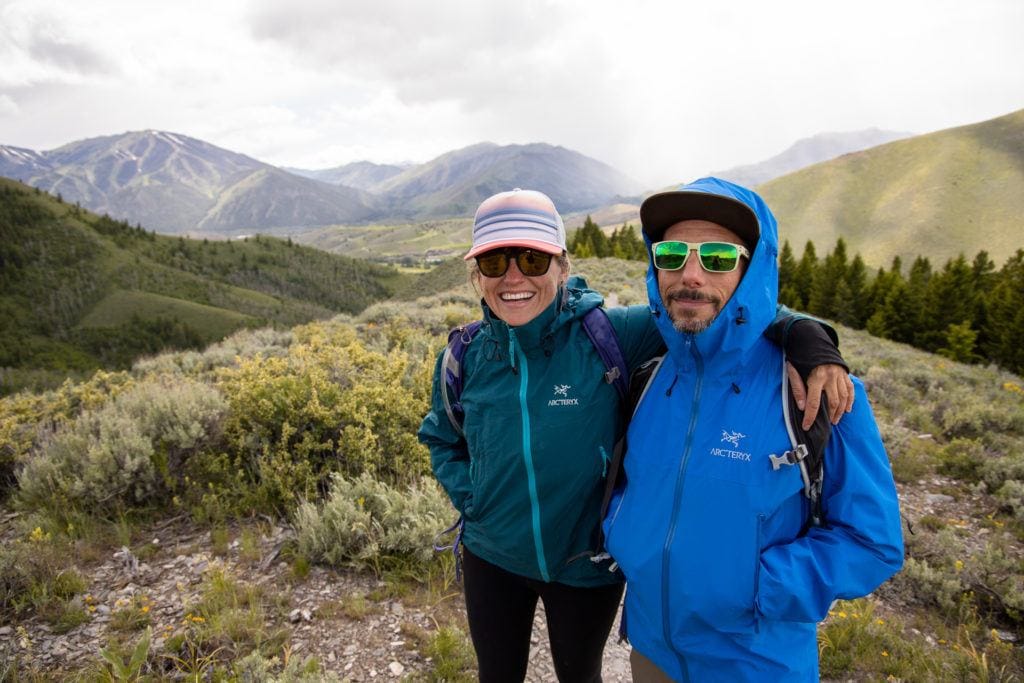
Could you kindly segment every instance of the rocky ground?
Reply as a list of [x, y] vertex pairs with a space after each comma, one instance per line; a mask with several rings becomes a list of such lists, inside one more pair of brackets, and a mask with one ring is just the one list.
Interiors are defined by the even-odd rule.
[[[182, 631], [195, 616], [189, 608], [199, 601], [212, 571], [222, 571], [240, 584], [261, 587], [260, 592], [271, 605], [267, 612], [266, 634], [285, 631], [288, 657], [316, 657], [322, 671], [334, 672], [344, 680], [354, 681], [418, 679], [432, 671], [436, 664], [421, 650], [426, 640], [442, 623], [453, 623], [466, 630], [458, 585], [452, 585], [440, 596], [417, 590], [401, 597], [387, 597], [395, 589], [370, 573], [312, 567], [299, 579], [293, 565], [280, 557], [292, 533], [286, 528], [273, 525], [259, 541], [259, 550], [243, 548], [237, 537], [218, 549], [210, 532], [196, 530], [180, 521], [153, 529], [142, 560], [124, 547], [87, 568], [90, 583], [86, 593], [79, 598], [90, 620], [60, 635], [40, 619], [0, 625], [0, 653], [17, 654], [21, 663], [61, 680], [100, 658], [100, 651], [112, 636], [131, 642], [139, 637], [141, 629], [127, 632], [116, 624], [119, 612], [146, 612], [143, 620], [152, 630], [151, 654], [163, 652], [166, 641]], [[542, 612], [538, 612], [528, 677], [532, 681], [555, 681], [548, 648]], [[628, 645], [609, 644], [604, 669], [606, 681], [628, 681]]]
[[[241, 584], [257, 586], [271, 607], [265, 611], [267, 633], [283, 632], [289, 657], [316, 657], [322, 668], [350, 681], [403, 680], [425, 677], [436, 665], [423, 651], [427, 638], [446, 622], [465, 625], [458, 585], [398, 595], [373, 574], [311, 567], [306, 575], [297, 575], [294, 565], [281, 557], [291, 534], [286, 527], [265, 523], [261, 535], [250, 534], [248, 545], [231, 529], [217, 543], [209, 531], [200, 531], [179, 519], [146, 530], [151, 539], [136, 555], [123, 549], [82, 564], [90, 579], [87, 593], [80, 598], [90, 620], [59, 636], [38, 617], [14, 624], [0, 624], [0, 652], [17, 653], [21, 662], [51, 673], [56, 680], [98, 659], [101, 649], [112, 635], [125, 636], [123, 624], [115, 629], [116, 614], [130, 604], [144, 611], [153, 634], [152, 652], [156, 653], [194, 617], [190, 612], [208, 583], [210, 571], [222, 570]], [[957, 520], [966, 504], [940, 492], [949, 482], [935, 477], [914, 487], [900, 487], [904, 515], [912, 525], [925, 514]], [[542, 614], [538, 614], [528, 677], [529, 681], [554, 681]], [[605, 681], [629, 681], [628, 646], [613, 641], [606, 649], [604, 676]], [[879, 605], [881, 609], [898, 609], [899, 605]], [[977, 528], [979, 539], [990, 530]], [[13, 522], [7, 519], [8, 533]]]

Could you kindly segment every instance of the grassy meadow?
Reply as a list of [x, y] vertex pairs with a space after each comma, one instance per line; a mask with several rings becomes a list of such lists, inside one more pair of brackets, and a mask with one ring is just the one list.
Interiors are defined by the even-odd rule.
[[[286, 329], [243, 329], [206, 348], [154, 354], [121, 371], [102, 371], [47, 391], [24, 391], [0, 399], [0, 470], [7, 536], [0, 553], [0, 622], [17, 626], [30, 641], [42, 631], [76, 633], [95, 619], [85, 588], [96, 561], [123, 545], [139, 556], [161, 558], [145, 530], [171, 517], [225, 539], [223, 528], [264, 519], [287, 523], [295, 532], [281, 553], [300, 583], [313, 567], [380, 576], [389, 595], [408, 595], [408, 585], [451, 591], [450, 555], [432, 553], [432, 538], [452, 521], [453, 511], [430, 475], [428, 453], [414, 435], [427, 406], [434, 359], [451, 327], [478, 317], [477, 296], [465, 282], [464, 265], [452, 262], [420, 299], [381, 301], [361, 311]], [[908, 555], [906, 569], [868, 598], [836, 605], [819, 636], [823, 678], [834, 680], [1020, 680], [1024, 675], [1024, 425], [1024, 379], [991, 366], [965, 365], [840, 327], [843, 354], [866, 383], [900, 487]], [[274, 681], [288, 661], [289, 630], [268, 630], [261, 618], [289, 607], [254, 585], [212, 570], [203, 579], [204, 600], [189, 607], [190, 624], [172, 637], [150, 640], [142, 599], [117, 607], [123, 614], [93, 658], [61, 671], [46, 670], [13, 636], [0, 656], [0, 680], [113, 680], [170, 675], [169, 663], [189, 655], [203, 679], [238, 680], [254, 666]], [[435, 629], [421, 636], [426, 650], [438, 652], [433, 680], [472, 680], [462, 617], [438, 607]], [[624, 304], [644, 302], [643, 263], [584, 258], [575, 265], [593, 287]], [[337, 607], [338, 619], [358, 619], [381, 597], [369, 596]], [[328, 677], [328, 662], [305, 663], [306, 681]], [[242, 612], [249, 629], [225, 640]]]

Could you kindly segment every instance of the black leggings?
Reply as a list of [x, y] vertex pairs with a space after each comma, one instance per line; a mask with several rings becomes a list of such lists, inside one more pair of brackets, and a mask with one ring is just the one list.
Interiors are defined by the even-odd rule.
[[539, 597], [544, 604], [555, 672], [562, 683], [584, 683], [601, 682], [602, 653], [624, 590], [621, 583], [588, 588], [575, 587], [558, 583], [545, 583], [508, 572], [475, 556], [463, 546], [464, 588], [470, 631], [478, 662], [481, 683], [522, 682], [526, 675], [535, 608]]

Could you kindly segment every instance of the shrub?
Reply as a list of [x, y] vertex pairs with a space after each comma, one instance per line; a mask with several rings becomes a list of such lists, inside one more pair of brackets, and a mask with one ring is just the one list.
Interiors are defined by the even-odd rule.
[[904, 442], [889, 450], [894, 479], [902, 483], [914, 483], [933, 471], [937, 446], [932, 439], [910, 436]]
[[299, 506], [295, 514], [298, 551], [314, 560], [336, 566], [361, 566], [380, 570], [382, 562], [389, 558], [403, 558], [426, 564], [433, 558], [433, 537], [448, 525], [454, 513], [446, 496], [432, 480], [423, 479], [406, 488], [394, 488], [364, 473], [353, 480], [337, 474], [333, 477], [330, 494], [321, 507], [308, 502]]
[[986, 450], [983, 444], [974, 439], [956, 438], [941, 449], [938, 455], [939, 463], [938, 472], [945, 474], [969, 483], [978, 483], [981, 479], [981, 471], [986, 457]]
[[221, 370], [219, 385], [229, 398], [231, 410], [226, 425], [228, 445], [253, 483], [253, 505], [287, 512], [299, 498], [314, 498], [325, 488], [330, 474], [336, 471], [352, 476], [366, 472], [390, 482], [409, 481], [430, 471], [427, 451], [414, 436], [427, 406], [428, 380], [401, 350], [385, 354], [367, 350], [355, 337], [351, 327], [334, 324], [317, 324], [295, 329], [296, 342], [287, 357], [242, 359], [238, 367]]
[[63, 512], [76, 507], [103, 517], [116, 514], [118, 506], [158, 505], [169, 502], [171, 493], [178, 488], [183, 465], [190, 457], [217, 442], [225, 405], [216, 389], [188, 380], [164, 380], [139, 383], [100, 408], [83, 412], [72, 424], [57, 432], [25, 466], [19, 474], [19, 500], [25, 507]]
[[1004, 508], [1011, 513], [1016, 521], [1024, 523], [1024, 482], [1017, 480], [1005, 481], [1000, 489], [996, 492], [996, 496]]
[[16, 482], [15, 474], [19, 466], [27, 460], [31, 452], [46, 438], [85, 411], [98, 409], [131, 386], [133, 382], [127, 373], [110, 373], [98, 370], [89, 380], [77, 384], [67, 380], [58, 389], [40, 394], [23, 393], [0, 399], [0, 495], [6, 493]]

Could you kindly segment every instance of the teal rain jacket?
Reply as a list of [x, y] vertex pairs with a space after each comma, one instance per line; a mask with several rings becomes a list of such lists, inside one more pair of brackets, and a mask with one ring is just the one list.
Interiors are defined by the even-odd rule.
[[903, 547], [897, 497], [888, 459], [862, 383], [855, 379], [856, 405], [833, 430], [826, 452], [823, 503], [825, 524], [801, 534], [810, 514], [797, 467], [785, 466], [773, 471], [768, 456], [790, 449], [782, 408], [782, 353], [762, 335], [776, 311], [778, 238], [775, 219], [757, 194], [718, 179], [702, 179], [685, 188], [733, 197], [752, 207], [760, 222], [761, 235], [744, 278], [716, 320], [701, 334], [675, 332], [662, 304], [653, 267], [648, 269], [647, 288], [656, 323], [669, 348], [666, 359], [629, 425], [625, 489], [612, 499], [605, 525], [608, 549], [627, 576], [624, 622], [631, 644], [676, 681], [818, 680], [817, 625], [836, 598], [851, 599], [868, 594], [902, 567]]
[[[463, 543], [479, 557], [510, 572], [546, 582], [554, 581], [576, 586], [595, 586], [621, 581], [621, 577], [607, 569], [610, 563], [594, 564], [587, 555], [596, 552], [599, 513], [606, 472], [616, 437], [623, 428], [617, 390], [604, 380], [605, 367], [581, 324], [584, 315], [604, 301], [579, 277], [572, 277], [544, 312], [526, 325], [511, 328], [484, 307], [484, 324], [463, 358], [464, 384], [461, 400], [465, 410], [464, 440], [450, 424], [442, 402], [442, 375], [439, 356], [434, 376], [432, 408], [421, 425], [418, 438], [430, 448], [433, 471], [465, 521]], [[616, 307], [607, 311], [630, 369], [659, 352], [663, 343], [646, 306]]]

